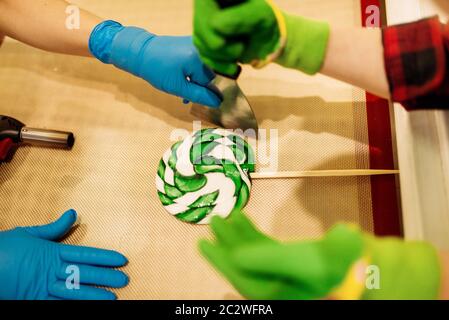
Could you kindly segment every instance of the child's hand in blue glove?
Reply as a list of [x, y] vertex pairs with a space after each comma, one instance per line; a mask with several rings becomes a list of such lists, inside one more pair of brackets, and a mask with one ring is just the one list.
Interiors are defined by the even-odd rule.
[[69, 210], [55, 222], [48, 225], [35, 227], [21, 227], [8, 231], [0, 232], [0, 299], [14, 300], [19, 299], [68, 299], [91, 300], [112, 300], [117, 298], [112, 292], [94, 286], [100, 286], [116, 288], [125, 287], [128, 283], [128, 277], [122, 272], [111, 268], [124, 266], [128, 260], [118, 252], [100, 249], [62, 244], [54, 242], [63, 237], [71, 228], [77, 219], [77, 213], [73, 210]]
[[115, 21], [105, 21], [97, 26], [90, 35], [89, 47], [93, 55], [103, 62], [111, 64], [144, 79], [156, 88], [163, 91], [183, 98], [193, 102], [212, 107], [217, 107], [222, 103], [218, 93], [208, 86], [216, 75], [202, 63], [190, 37], [157, 36], [137, 27], [124, 27]]

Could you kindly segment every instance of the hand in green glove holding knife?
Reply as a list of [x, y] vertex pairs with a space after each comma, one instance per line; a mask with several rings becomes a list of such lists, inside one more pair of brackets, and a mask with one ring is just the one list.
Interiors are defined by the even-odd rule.
[[329, 34], [329, 24], [314, 21], [284, 13], [270, 0], [248, 0], [234, 6], [222, 10], [216, 0], [195, 0], [194, 33], [194, 42], [204, 62], [215, 70], [226, 75], [232, 75], [237, 72], [237, 63], [249, 63], [256, 67], [261, 67], [270, 62], [276, 62], [286, 67], [297, 69], [309, 74], [316, 74], [320, 69], [324, 60]]
[[[342, 224], [335, 226], [320, 240], [283, 243], [269, 238], [256, 229], [252, 223], [240, 212], [235, 212], [227, 221], [215, 216], [211, 225], [216, 238], [215, 242], [201, 241], [199, 246], [202, 253], [237, 289], [242, 295], [250, 299], [432, 299], [438, 299], [440, 284], [440, 267], [436, 250], [428, 244], [420, 242], [404, 242], [399, 239], [391, 238], [379, 239], [361, 232], [355, 227]], [[371, 276], [378, 277], [378, 286], [367, 286], [370, 266], [375, 266], [379, 273]]]

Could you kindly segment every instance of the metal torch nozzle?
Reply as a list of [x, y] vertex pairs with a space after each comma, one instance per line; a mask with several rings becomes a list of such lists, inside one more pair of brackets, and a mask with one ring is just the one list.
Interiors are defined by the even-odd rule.
[[26, 143], [35, 144], [52, 147], [70, 149], [73, 147], [75, 140], [73, 133], [53, 130], [38, 129], [34, 128], [22, 127], [20, 134], [20, 138], [22, 142]]

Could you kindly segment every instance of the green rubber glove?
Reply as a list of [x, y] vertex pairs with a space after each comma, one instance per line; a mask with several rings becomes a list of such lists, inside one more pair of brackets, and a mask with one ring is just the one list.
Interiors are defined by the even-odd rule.
[[320, 70], [324, 60], [329, 34], [329, 28], [328, 24], [286, 14], [276, 7], [271, 0], [247, 0], [243, 3], [222, 10], [215, 0], [195, 0], [194, 29], [194, 43], [198, 50], [203, 61], [217, 72], [227, 75], [234, 75], [238, 69], [237, 63], [248, 63], [260, 68], [269, 63], [274, 61], [286, 67], [297, 69], [309, 74], [315, 74]]
[[[269, 238], [256, 229], [242, 213], [235, 211], [227, 221], [217, 217], [212, 220], [211, 226], [216, 238], [214, 243], [203, 240], [199, 243], [200, 250], [210, 263], [216, 267], [236, 288], [244, 296], [250, 299], [367, 299], [434, 299], [438, 297], [439, 281], [439, 262], [435, 251], [429, 244], [413, 242], [408, 243], [394, 238], [378, 239], [360, 232], [357, 228], [342, 224], [336, 225], [320, 240], [282, 243]], [[367, 269], [373, 265], [379, 268], [379, 288], [367, 288], [366, 284], [368, 280]]]

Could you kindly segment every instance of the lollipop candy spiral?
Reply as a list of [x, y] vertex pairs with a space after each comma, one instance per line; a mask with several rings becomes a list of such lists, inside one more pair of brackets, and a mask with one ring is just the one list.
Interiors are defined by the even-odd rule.
[[199, 224], [207, 224], [215, 214], [225, 218], [235, 209], [242, 209], [248, 203], [251, 187], [249, 173], [254, 171], [254, 154], [250, 145], [240, 136], [230, 131], [222, 129], [204, 129], [194, 133], [183, 140], [176, 143], [165, 153], [159, 164], [156, 181], [159, 198], [167, 211], [182, 221]]

